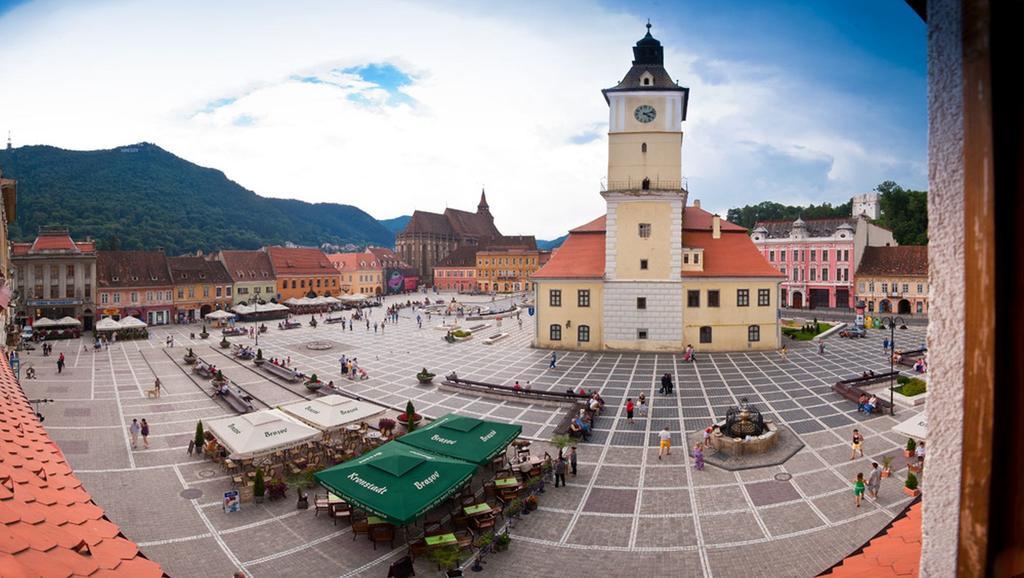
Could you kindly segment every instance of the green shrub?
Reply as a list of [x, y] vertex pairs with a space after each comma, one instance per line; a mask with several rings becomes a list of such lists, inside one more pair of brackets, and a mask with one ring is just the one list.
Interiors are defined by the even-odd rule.
[[258, 497], [263, 497], [266, 491], [263, 470], [261, 469], [257, 469], [255, 478], [254, 487], [254, 495]]
[[911, 490], [917, 489], [919, 483], [915, 473], [909, 472], [905, 483], [905, 487]]
[[896, 382], [902, 385], [905, 384], [910, 381], [911, 378], [908, 377], [903, 375], [898, 375], [896, 379]]
[[904, 384], [895, 389], [896, 392], [909, 397], [925, 393], [927, 386], [926, 382], [917, 378], [909, 378]]
[[197, 422], [195, 437], [195, 446], [197, 450], [201, 453], [203, 449], [205, 441], [205, 435], [203, 426], [201, 421]]
[[917, 445], [914, 439], [909, 437], [906, 446], [906, 450], [910, 452], [914, 452], [916, 449]]
[[471, 336], [471, 332], [463, 330], [458, 330], [451, 332], [454, 337], [462, 338]]

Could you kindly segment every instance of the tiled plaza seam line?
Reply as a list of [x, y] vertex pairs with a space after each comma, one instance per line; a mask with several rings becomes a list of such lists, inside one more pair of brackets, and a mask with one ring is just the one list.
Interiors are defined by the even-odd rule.
[[90, 389], [90, 401], [95, 400], [95, 382], [96, 360], [96, 356], [95, 351], [92, 356], [91, 368]]
[[[647, 414], [644, 418], [644, 433], [638, 484], [628, 545], [631, 549], [635, 547], [639, 524], [639, 516], [642, 506], [646, 470], [651, 433], [651, 425], [654, 414], [655, 397], [653, 385], [658, 373], [658, 354], [654, 355], [651, 384], [648, 391], [650, 395], [647, 410]], [[629, 386], [627, 385], [624, 395], [629, 399]], [[685, 429], [683, 433], [685, 440]]]
[[[743, 479], [738, 471], [733, 471], [734, 478], [737, 482], [738, 487], [746, 502], [758, 526], [766, 538], [772, 538], [772, 534], [759, 513], [744, 484]], [[729, 394], [733, 398], [733, 402], [738, 406], [739, 402], [732, 388], [728, 386], [728, 382], [718, 366], [718, 363], [713, 356], [709, 356], [714, 368]], [[749, 386], [756, 390], [741, 370], [739, 375], [743, 376]], [[729, 355], [724, 357], [735, 365], [735, 363]]]
[[[707, 556], [698, 506], [693, 472], [687, 462], [685, 469], [694, 527], [695, 536], [697, 543], [697, 549], [702, 571], [705, 578], [712, 578], [712, 574], [710, 562]], [[688, 444], [686, 434], [681, 393], [682, 389], [677, 356], [673, 356], [672, 359], [674, 372], [680, 389], [676, 394], [677, 409], [679, 413], [680, 425], [682, 432], [684, 449]], [[696, 366], [696, 361], [694, 367], [698, 382], [712, 416], [714, 416], [700, 373]]]
[[[834, 475], [845, 483], [850, 483], [830, 462], [819, 455], [817, 449], [808, 444], [804, 447], [821, 461], [826, 464], [827, 469], [831, 471]], [[813, 394], [813, 390], [804, 385], [785, 369], [769, 359], [768, 361], [782, 371], [792, 380], [799, 384]], [[890, 519], [895, 517], [896, 513], [876, 502], [870, 502], [875, 507], [889, 515]], [[817, 416], [811, 414], [813, 419], [818, 422], [828, 431], [834, 433], [834, 429], [826, 424]], [[764, 401], [777, 416], [778, 412], [774, 408], [768, 400]], [[817, 511], [817, 507], [812, 502], [808, 501], [812, 508]], [[831, 527], [834, 523], [826, 520], [826, 524]]]
[[[233, 565], [237, 568], [248, 573], [245, 567], [222, 538], [214, 525], [198, 505], [197, 499], [191, 499], [190, 501], [194, 509], [201, 520], [210, 532], [212, 537], [217, 543]], [[173, 470], [182, 485], [183, 489], [188, 489], [188, 484], [177, 466], [173, 466]]]
[[117, 386], [116, 372], [114, 369], [113, 356], [107, 348], [108, 359], [111, 369], [111, 381], [113, 382], [115, 401], [116, 402], [120, 426], [117, 427], [121, 432], [125, 443], [130, 469], [135, 469], [136, 466], [132, 450], [131, 443], [125, 423], [125, 417], [121, 403], [118, 385]]
[[[619, 420], [617, 407], [613, 418], [613, 424], [602, 447], [598, 465], [592, 473], [592, 476], [581, 498], [576, 510], [559, 541], [559, 544], [566, 544], [568, 539], [578, 520], [583, 510], [599, 474], [601, 468], [604, 464], [605, 457], [610, 446], [618, 420]], [[622, 359], [622, 355], [620, 354], [601, 387], [602, 392]], [[632, 368], [629, 381], [632, 382], [640, 356], [635, 356]]]

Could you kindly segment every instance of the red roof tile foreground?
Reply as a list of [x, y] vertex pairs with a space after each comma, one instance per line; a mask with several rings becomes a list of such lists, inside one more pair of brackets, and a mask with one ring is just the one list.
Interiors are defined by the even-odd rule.
[[928, 276], [928, 250], [927, 246], [907, 246], [865, 247], [856, 275], [861, 276], [887, 275], [900, 276]]
[[[689, 206], [684, 208], [683, 225], [683, 230], [712, 230], [713, 214], [699, 207]], [[725, 220], [726, 219], [720, 219], [720, 231], [746, 232], [745, 228]]]
[[43, 428], [14, 376], [4, 353], [0, 357], [0, 576], [11, 577], [60, 576], [127, 576], [139, 578], [164, 576], [161, 567], [141, 554], [136, 544], [126, 538], [93, 501], [73, 472], [59, 448]]
[[873, 539], [859, 552], [848, 557], [839, 564], [821, 575], [857, 578], [918, 577], [922, 545], [922, 503], [918, 501], [907, 508], [905, 516], [896, 520], [879, 536]]

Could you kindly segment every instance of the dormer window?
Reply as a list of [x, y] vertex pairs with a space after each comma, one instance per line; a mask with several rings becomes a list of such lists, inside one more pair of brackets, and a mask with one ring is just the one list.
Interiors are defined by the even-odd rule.
[[112, 276], [111, 279], [113, 282], [117, 282], [119, 281], [119, 277], [117, 276]]
[[131, 280], [134, 281], [138, 281], [138, 277], [133, 275], [132, 277], [131, 275]]
[[649, 72], [644, 72], [640, 77], [640, 84], [643, 86], [654, 86], [654, 79], [653, 75]]

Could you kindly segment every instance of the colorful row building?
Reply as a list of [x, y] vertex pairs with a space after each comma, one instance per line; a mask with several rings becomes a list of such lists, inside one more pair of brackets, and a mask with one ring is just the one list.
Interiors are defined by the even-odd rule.
[[[102, 317], [122, 318], [133, 315], [151, 325], [196, 322], [212, 311], [250, 302], [283, 301], [292, 298], [354, 294], [378, 295], [410, 290], [403, 272], [409, 269], [388, 249], [371, 248], [359, 253], [328, 255], [316, 248], [270, 246], [255, 250], [227, 250], [207, 255], [167, 256], [163, 250], [111, 251], [98, 250], [93, 240], [75, 241], [66, 227], [42, 227], [33, 243], [12, 243], [13, 293], [16, 297], [15, 321], [20, 325], [31, 325], [40, 317], [55, 319], [69, 316], [78, 319], [88, 331]], [[395, 271], [401, 280], [391, 291], [385, 282], [386, 276], [394, 277]], [[351, 262], [365, 264], [365, 271], [356, 272], [345, 266]], [[411, 289], [417, 289], [414, 276]]]

